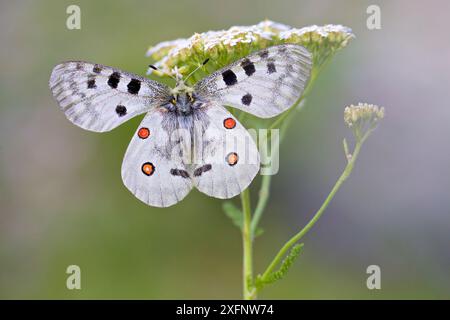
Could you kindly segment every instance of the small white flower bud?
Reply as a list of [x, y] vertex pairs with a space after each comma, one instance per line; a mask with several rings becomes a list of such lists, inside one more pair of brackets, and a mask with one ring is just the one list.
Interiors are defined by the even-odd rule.
[[344, 112], [344, 120], [347, 126], [351, 128], [357, 126], [361, 127], [365, 125], [369, 125], [369, 126], [374, 124], [384, 117], [385, 111], [383, 107], [380, 108], [376, 105], [364, 103], [360, 103], [357, 105], [352, 105], [345, 107]]

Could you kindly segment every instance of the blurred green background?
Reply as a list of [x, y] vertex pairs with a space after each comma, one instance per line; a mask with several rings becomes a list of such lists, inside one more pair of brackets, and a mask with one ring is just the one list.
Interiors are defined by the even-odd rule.
[[[281, 149], [280, 171], [273, 181], [270, 203], [261, 224], [266, 232], [255, 242], [255, 270], [261, 272], [284, 241], [303, 225], [320, 205], [345, 165], [341, 144], [342, 138], [350, 134], [343, 122], [344, 105], [365, 101], [386, 107], [387, 117], [365, 145], [354, 172], [318, 224], [306, 238], [304, 252], [285, 279], [263, 290], [261, 298], [313, 299], [450, 298], [450, 147], [450, 89], [449, 2], [380, 1], [382, 30], [369, 31], [366, 26], [368, 1], [223, 0], [216, 1], [27, 1], [5, 1], [0, 3], [0, 211], [0, 298], [55, 298], [224, 299], [241, 297], [241, 240], [239, 232], [221, 211], [221, 202], [194, 191], [176, 206], [164, 210], [148, 207], [135, 198], [122, 184], [120, 173], [121, 160], [141, 116], [108, 133], [98, 134], [84, 131], [67, 121], [50, 94], [48, 80], [52, 67], [61, 61], [75, 59], [97, 62], [144, 75], [149, 61], [145, 56], [147, 47], [161, 41], [190, 36], [194, 33], [257, 23], [266, 18], [298, 27], [314, 24], [343, 24], [353, 29], [356, 39], [336, 56], [317, 81], [305, 109], [297, 116]], [[82, 290], [67, 290], [65, 269], [72, 264], [80, 265], [82, 274]], [[382, 289], [370, 291], [366, 286], [366, 267], [372, 264], [380, 265], [382, 274]], [[67, 30], [66, 9], [71, 3], [81, 7], [81, 30]]]

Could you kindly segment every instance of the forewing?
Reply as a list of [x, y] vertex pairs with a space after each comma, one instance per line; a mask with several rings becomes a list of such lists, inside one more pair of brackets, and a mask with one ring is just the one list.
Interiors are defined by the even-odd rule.
[[49, 83], [52, 92], [60, 107], [70, 121], [86, 130], [102, 132], [111, 130], [133, 117], [148, 111], [164, 102], [168, 101], [170, 96], [168, 87], [157, 82], [107, 66], [79, 61], [72, 61], [59, 64], [53, 69]]
[[237, 108], [263, 118], [269, 118], [277, 115], [289, 108], [299, 99], [304, 90], [311, 71], [312, 63], [311, 53], [304, 47], [292, 44], [284, 44], [267, 48], [251, 54], [246, 57], [219, 70], [202, 80], [195, 87], [196, 92], [207, 99], [211, 99], [225, 105]]
[[176, 117], [160, 108], [156, 108], [148, 113], [141, 123], [132, 140], [126, 152], [122, 166], [122, 178], [125, 185], [138, 199], [152, 206], [161, 207], [167, 207], [172, 205], [183, 199], [189, 192], [192, 187], [192, 180], [186, 166], [183, 161], [183, 149], [180, 147], [179, 138], [177, 134], [178, 121]]
[[205, 125], [201, 138], [196, 139], [195, 148], [195, 165], [192, 173], [195, 186], [202, 192], [210, 196], [224, 199], [233, 197], [237, 195], [247, 188], [259, 170], [260, 165], [259, 154], [256, 145], [248, 131], [223, 107], [217, 104], [210, 103], [201, 110], [206, 114], [202, 121]]

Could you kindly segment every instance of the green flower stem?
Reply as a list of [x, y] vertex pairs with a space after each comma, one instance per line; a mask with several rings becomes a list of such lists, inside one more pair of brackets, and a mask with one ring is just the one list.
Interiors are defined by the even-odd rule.
[[[272, 175], [266, 175], [262, 177], [261, 186], [259, 192], [259, 198], [252, 218], [249, 189], [241, 193], [241, 197], [243, 216], [242, 232], [243, 244], [243, 295], [244, 299], [249, 300], [256, 299], [256, 294], [261, 287], [256, 288], [254, 284], [252, 259], [253, 241], [259, 222], [267, 205], [270, 194], [270, 188]], [[297, 110], [299, 105], [309, 93], [317, 77], [330, 60], [328, 58], [319, 68], [313, 68], [310, 80], [306, 89], [303, 94], [292, 107], [275, 120], [268, 128], [269, 131], [281, 127], [280, 142], [284, 138], [284, 134], [288, 128], [291, 120]], [[291, 244], [289, 242], [282, 248], [266, 271], [262, 276], [262, 280], [266, 280], [269, 275], [282, 259], [287, 251], [296, 241]], [[246, 114], [240, 114], [239, 120], [242, 121]], [[304, 232], [305, 234], [315, 222]], [[332, 196], [328, 201], [331, 201]], [[318, 219], [322, 213], [319, 214]]]
[[267, 268], [261, 277], [262, 282], [268, 279], [269, 276], [275, 269], [286, 255], [290, 249], [292, 247], [312, 228], [322, 215], [337, 192], [353, 170], [354, 164], [359, 154], [362, 145], [371, 132], [373, 130], [369, 130], [363, 137], [356, 142], [353, 154], [351, 155], [347, 154], [347, 164], [341, 175], [320, 208], [313, 217], [303, 229], [286, 242]]
[[250, 194], [248, 188], [241, 193], [242, 208], [243, 216], [242, 232], [243, 248], [243, 296], [245, 300], [250, 300], [255, 298], [252, 293], [253, 289], [253, 280], [252, 243], [252, 237], [250, 225], [251, 223], [251, 213]]
[[262, 178], [261, 186], [259, 192], [259, 197], [251, 223], [251, 231], [252, 239], [254, 238], [258, 224], [264, 211], [268, 201], [270, 193], [270, 187], [272, 175], [264, 175]]
[[[241, 195], [244, 219], [243, 217], [243, 228], [242, 228], [244, 247], [244, 299], [249, 300], [256, 299], [257, 290], [254, 284], [252, 265], [252, 246], [259, 221], [264, 211], [268, 201], [270, 193], [270, 187], [272, 175], [264, 175], [262, 179], [258, 202], [252, 218], [250, 204], [249, 191], [247, 188]], [[286, 118], [281, 127], [280, 142], [281, 142], [292, 118], [293, 112], [291, 116]], [[247, 238], [245, 229], [248, 223], [250, 218], [250, 239]], [[297, 101], [297, 102], [292, 109], [296, 109], [298, 105], [302, 100], [302, 98]], [[246, 257], [246, 253], [250, 252], [250, 258]], [[245, 209], [248, 205], [248, 215], [245, 210]], [[250, 265], [247, 263], [250, 259]]]

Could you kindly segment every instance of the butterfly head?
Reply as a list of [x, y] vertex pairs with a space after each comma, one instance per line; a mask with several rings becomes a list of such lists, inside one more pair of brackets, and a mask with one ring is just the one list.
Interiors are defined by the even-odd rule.
[[[194, 88], [186, 84], [187, 80], [197, 71], [208, 63], [209, 59], [206, 59], [203, 63], [196, 68], [188, 75], [184, 79], [181, 73], [175, 71], [175, 78], [173, 75], [166, 73], [166, 75], [170, 77], [176, 81], [175, 87], [170, 90], [171, 96], [170, 102], [164, 106], [170, 111], [175, 111], [179, 113], [187, 115], [191, 113], [195, 109], [200, 108], [203, 103], [194, 93]], [[154, 70], [158, 70], [158, 68], [152, 65], [148, 66]], [[174, 70], [178, 71], [178, 69]]]
[[169, 110], [176, 111], [183, 114], [190, 114], [194, 109], [199, 108], [202, 103], [201, 102], [194, 93], [194, 89], [188, 86], [182, 81], [178, 82], [176, 87], [171, 90], [172, 94], [172, 98], [171, 98]]

